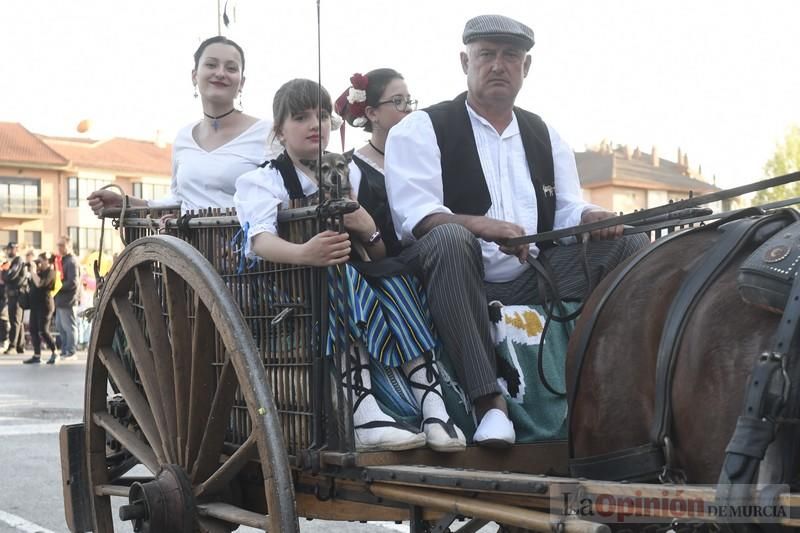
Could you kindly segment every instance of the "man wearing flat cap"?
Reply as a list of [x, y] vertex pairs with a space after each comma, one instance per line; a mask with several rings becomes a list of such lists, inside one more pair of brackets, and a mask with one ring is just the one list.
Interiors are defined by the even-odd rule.
[[[553, 270], [562, 300], [586, 297], [587, 282], [577, 257], [577, 246], [539, 245], [504, 246], [507, 239], [601, 220], [614, 215], [583, 201], [573, 152], [556, 131], [536, 115], [513, 105], [530, 68], [534, 34], [528, 26], [503, 15], [482, 15], [467, 21], [463, 34], [466, 49], [460, 54], [462, 68], [467, 77], [467, 91], [456, 98], [410, 114], [390, 131], [386, 149], [385, 164], [387, 191], [396, 229], [407, 246], [402, 255], [424, 280], [434, 321], [464, 390], [473, 402], [480, 422], [474, 437], [476, 444], [500, 446], [514, 443], [515, 433], [497, 384], [496, 366], [487, 302], [495, 299], [506, 305], [541, 303], [536, 274], [525, 258], [542, 254]], [[620, 239], [622, 227], [614, 227], [594, 233], [586, 254], [595, 280], [645, 243], [644, 237]]]

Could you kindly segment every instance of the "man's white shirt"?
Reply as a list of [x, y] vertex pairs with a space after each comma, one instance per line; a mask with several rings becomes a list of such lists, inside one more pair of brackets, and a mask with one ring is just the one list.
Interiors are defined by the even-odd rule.
[[[415, 226], [427, 216], [436, 213], [453, 214], [443, 203], [441, 156], [434, 129], [428, 114], [422, 110], [409, 115], [391, 129], [387, 140], [385, 162], [387, 194], [395, 226], [402, 241], [407, 244], [415, 238], [412, 232]], [[531, 173], [524, 149], [516, 115], [502, 133], [498, 133], [492, 125], [466, 104], [482, 168], [492, 202], [486, 217], [519, 224], [529, 234], [537, 233], [538, 211]], [[554, 229], [577, 225], [584, 210], [597, 207], [583, 201], [573, 151], [548, 124], [554, 166], [556, 205]], [[502, 282], [514, 280], [530, 266], [520, 263], [516, 257], [504, 254], [496, 243], [481, 240], [486, 282]], [[539, 251], [533, 244], [530, 251], [535, 255]]]

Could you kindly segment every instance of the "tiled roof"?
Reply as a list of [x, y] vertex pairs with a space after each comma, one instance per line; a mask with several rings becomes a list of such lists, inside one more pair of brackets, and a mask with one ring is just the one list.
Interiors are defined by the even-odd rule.
[[153, 142], [123, 138], [114, 138], [103, 141], [96, 141], [58, 137], [39, 136], [45, 143], [68, 159], [75, 167], [105, 169], [126, 172], [161, 175], [166, 176], [171, 175], [171, 145], [167, 144], [160, 146]]
[[0, 162], [34, 164], [53, 166], [64, 166], [68, 164], [67, 159], [60, 155], [34, 134], [28, 131], [25, 127], [18, 123], [0, 122]]
[[668, 191], [705, 193], [720, 190], [718, 187], [689, 175], [686, 167], [659, 157], [658, 166], [653, 166], [651, 154], [639, 153], [628, 158], [623, 150], [618, 149], [611, 151], [589, 151], [575, 153], [581, 184], [584, 188], [608, 184], [612, 185], [616, 184], [628, 186], [639, 185], [644, 188], [658, 187]]

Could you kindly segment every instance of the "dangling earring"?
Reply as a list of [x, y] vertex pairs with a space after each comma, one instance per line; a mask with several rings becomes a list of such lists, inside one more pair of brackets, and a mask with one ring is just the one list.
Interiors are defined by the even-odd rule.
[[241, 111], [243, 110], [242, 99], [242, 93], [240, 90], [239, 95], [238, 103], [239, 109]]
[[193, 93], [194, 98], [196, 98], [198, 97], [197, 86], [198, 85], [194, 84], [194, 95]]

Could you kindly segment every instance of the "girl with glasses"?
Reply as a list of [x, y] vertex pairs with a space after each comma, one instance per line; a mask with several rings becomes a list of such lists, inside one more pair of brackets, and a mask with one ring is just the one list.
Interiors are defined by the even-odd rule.
[[381, 68], [370, 71], [366, 75], [354, 74], [351, 78], [351, 85], [336, 101], [335, 110], [350, 126], [362, 128], [372, 134], [367, 144], [355, 150], [349, 179], [359, 191], [358, 201], [374, 218], [378, 226], [388, 256], [396, 256], [401, 248], [392, 221], [387, 199], [383, 170], [386, 139], [391, 128], [416, 109], [417, 101], [411, 99], [407, 85], [401, 74], [390, 68]]

